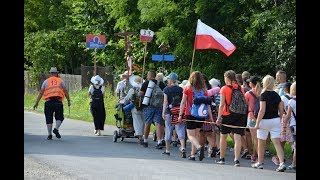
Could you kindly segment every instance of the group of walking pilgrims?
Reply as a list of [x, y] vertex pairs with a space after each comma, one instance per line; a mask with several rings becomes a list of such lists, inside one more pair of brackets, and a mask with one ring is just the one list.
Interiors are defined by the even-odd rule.
[[[119, 98], [119, 102], [126, 104], [133, 103], [131, 110], [134, 132], [140, 145], [147, 148], [151, 125], [154, 124], [156, 128], [156, 149], [164, 149], [161, 155], [170, 156], [170, 147], [179, 147], [182, 158], [187, 158], [192, 161], [198, 160], [202, 162], [206, 151], [209, 158], [217, 157], [215, 163], [224, 165], [227, 148], [227, 139], [229, 135], [233, 142], [234, 159], [234, 166], [240, 166], [241, 158], [250, 159], [252, 168], [263, 169], [264, 161], [264, 156], [271, 156], [272, 161], [277, 165], [276, 171], [283, 172], [288, 169], [296, 170], [296, 82], [291, 83], [287, 81], [286, 73], [280, 69], [275, 76], [267, 75], [262, 78], [252, 75], [247, 71], [237, 74], [232, 70], [224, 71], [224, 86], [219, 80], [214, 78], [208, 79], [206, 75], [198, 71], [193, 71], [187, 80], [180, 82], [177, 74], [173, 72], [166, 76], [151, 69], [147, 74], [146, 81], [137, 75], [129, 75], [127, 71], [121, 74], [121, 80], [117, 84], [115, 95]], [[70, 98], [63, 81], [58, 75], [59, 71], [54, 66], [50, 70], [51, 76], [43, 82], [40, 93], [34, 105], [35, 110], [41, 97], [46, 101], [44, 110], [48, 132], [48, 140], [52, 140], [52, 131], [60, 140], [59, 128], [64, 119], [63, 112], [63, 100], [65, 96], [70, 107]], [[90, 111], [93, 117], [94, 125], [94, 135], [99, 137], [104, 129], [106, 115], [105, 104], [103, 99], [105, 90], [104, 79], [97, 75], [92, 77], [88, 93], [90, 100]], [[290, 145], [292, 152], [292, 162], [289, 166], [285, 165], [284, 147], [286, 143]], [[270, 141], [272, 141], [276, 153], [273, 157], [270, 152]], [[52, 130], [54, 116], [56, 120], [56, 127]], [[187, 140], [192, 146], [187, 148]]]

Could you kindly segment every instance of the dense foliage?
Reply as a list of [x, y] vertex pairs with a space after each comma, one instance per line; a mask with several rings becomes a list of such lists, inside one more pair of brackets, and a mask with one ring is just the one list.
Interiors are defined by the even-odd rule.
[[[98, 65], [111, 65], [115, 67], [116, 73], [122, 72], [126, 67], [125, 62], [125, 46], [124, 39], [114, 34], [125, 31], [137, 32], [136, 36], [131, 34], [129, 40], [133, 50], [129, 52], [134, 58], [133, 64], [143, 67], [144, 50], [145, 44], [139, 42], [139, 35], [140, 29], [151, 29], [156, 33], [153, 40], [147, 44], [146, 69], [154, 68], [161, 71], [162, 63], [151, 61], [151, 54], [162, 54], [158, 46], [164, 42], [168, 47], [165, 53], [175, 55], [175, 62], [164, 62], [165, 72], [175, 71], [180, 75], [180, 79], [187, 79], [190, 71], [197, 20], [200, 19], [204, 23], [213, 28], [229, 39], [238, 48], [228, 57], [218, 50], [196, 50], [193, 70], [199, 70], [205, 73], [209, 78], [214, 77], [222, 79], [224, 70], [232, 69], [239, 73], [246, 70], [253, 74], [262, 76], [268, 74], [274, 75], [279, 68], [287, 72], [288, 77], [296, 77], [296, 1], [276, 0], [152, 0], [26, 0], [24, 10], [24, 28], [25, 34], [24, 59], [25, 69], [30, 71], [35, 76], [42, 72], [47, 72], [50, 66], [56, 66], [65, 73], [78, 74], [81, 65], [93, 65], [93, 58], [96, 58]], [[105, 49], [86, 49], [85, 40], [87, 34], [106, 34], [107, 44]], [[135, 73], [141, 75], [141, 71]]]

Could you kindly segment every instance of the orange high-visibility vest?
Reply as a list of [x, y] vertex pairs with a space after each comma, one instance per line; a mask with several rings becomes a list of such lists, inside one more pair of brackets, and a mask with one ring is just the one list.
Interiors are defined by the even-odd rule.
[[47, 79], [47, 86], [44, 91], [43, 96], [42, 96], [45, 101], [51, 97], [60, 97], [59, 100], [63, 101], [64, 99], [64, 91], [61, 85], [62, 83], [62, 79], [59, 77], [52, 76]]

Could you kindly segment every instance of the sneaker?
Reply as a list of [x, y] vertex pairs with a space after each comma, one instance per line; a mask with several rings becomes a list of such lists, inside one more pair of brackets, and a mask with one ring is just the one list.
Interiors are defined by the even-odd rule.
[[94, 135], [96, 136], [100, 136], [100, 132], [98, 131], [96, 131]]
[[251, 159], [251, 155], [250, 154], [246, 155], [245, 159], [246, 158], [247, 159]]
[[220, 149], [217, 149], [216, 155], [219, 156], [220, 154]]
[[167, 152], [165, 151], [161, 154], [164, 155], [170, 156], [170, 152]]
[[52, 135], [48, 135], [47, 140], [52, 140]]
[[207, 149], [208, 151], [208, 145], [207, 143], [204, 147], [205, 152]]
[[270, 151], [269, 150], [265, 150], [265, 156], [270, 157], [271, 155]]
[[214, 148], [213, 147], [212, 152], [210, 157], [212, 158], [216, 157], [217, 151], [217, 150], [218, 149]]
[[246, 148], [241, 155], [241, 158], [246, 158], [246, 157], [248, 154], [248, 150]]
[[164, 139], [161, 141], [161, 146], [166, 146], [166, 143]]
[[234, 162], [234, 166], [239, 167], [240, 165], [240, 164], [239, 160], [235, 160]]
[[218, 164], [225, 164], [225, 158], [221, 158], [217, 161], [215, 162]]
[[194, 161], [195, 161], [195, 156], [190, 156], [192, 155], [188, 156], [188, 159]]
[[287, 167], [289, 171], [290, 170], [296, 170], [296, 166], [292, 164]]
[[56, 138], [60, 139], [61, 138], [61, 134], [60, 136], [58, 129], [54, 128], [53, 132], [56, 136]]
[[258, 162], [255, 163], [250, 166], [254, 167], [252, 168], [263, 169], [263, 164], [261, 164]]
[[275, 170], [278, 172], [284, 172], [286, 169], [286, 167], [284, 163], [282, 165], [278, 165], [280, 166]]
[[179, 150], [181, 151], [181, 157], [184, 158], [186, 158], [186, 152], [184, 148]]
[[186, 158], [186, 152], [182, 152], [181, 155], [182, 158]]
[[157, 149], [162, 149], [164, 147], [160, 144], [158, 144], [154, 147]]
[[138, 144], [143, 145], [143, 141], [144, 143], [143, 139], [139, 139], [138, 142]]
[[208, 148], [208, 158], [210, 158], [213, 153], [213, 150], [210, 148]]
[[174, 147], [177, 147], [178, 146], [178, 142], [177, 141], [173, 141], [172, 143]]
[[143, 144], [143, 147], [147, 148], [148, 146], [148, 142], [143, 142], [142, 146]]
[[200, 150], [198, 150], [199, 160], [200, 161], [202, 161], [204, 157], [204, 146], [201, 146]]

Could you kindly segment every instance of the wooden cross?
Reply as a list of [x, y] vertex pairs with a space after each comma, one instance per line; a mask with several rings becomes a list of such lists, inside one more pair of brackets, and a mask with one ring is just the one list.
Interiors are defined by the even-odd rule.
[[117, 33], [113, 34], [120, 37], [123, 37], [125, 41], [125, 53], [126, 65], [128, 72], [129, 70], [129, 69], [127, 61], [128, 54], [129, 48], [129, 35], [137, 34], [137, 32], [129, 32], [125, 30], [124, 32]]

